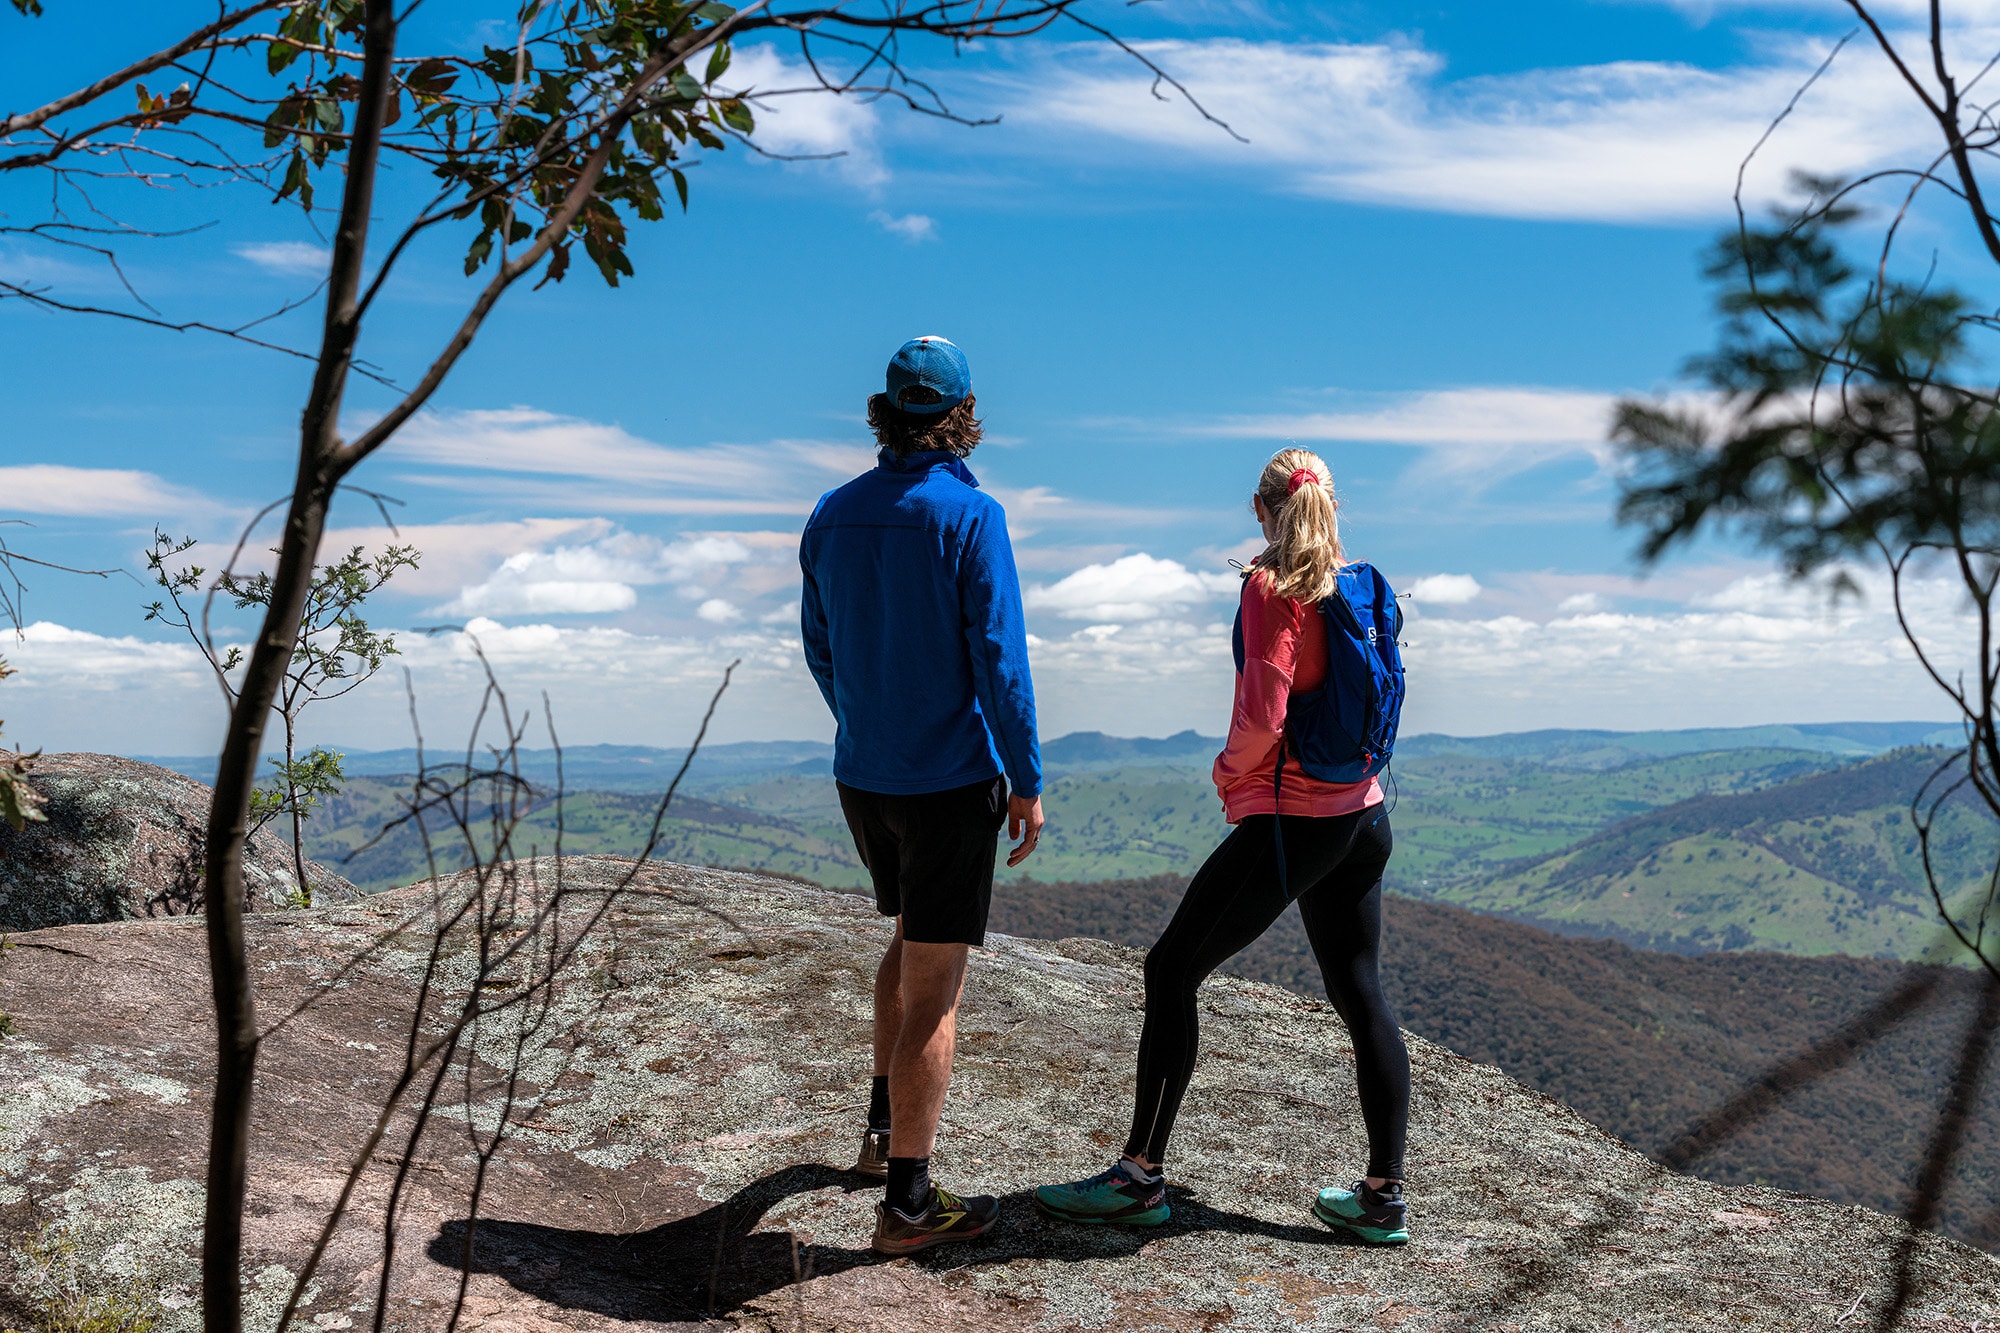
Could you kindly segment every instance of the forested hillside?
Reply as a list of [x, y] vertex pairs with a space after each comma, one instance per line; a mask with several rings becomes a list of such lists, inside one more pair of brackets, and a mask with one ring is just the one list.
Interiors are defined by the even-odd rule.
[[[1616, 823], [1553, 855], [1538, 858], [1507, 873], [1448, 885], [1437, 895], [1459, 904], [1650, 947], [1690, 951], [1737, 948], [1918, 958], [1954, 956], [1941, 931], [1909, 817], [1910, 799], [1945, 756], [1943, 750], [1909, 749], [1743, 794], [1692, 798]], [[2000, 831], [1976, 801], [1957, 798], [1948, 804], [1933, 841], [1933, 861], [1948, 899], [1961, 904], [1982, 895], [2000, 845]]]
[[[1441, 904], [1391, 897], [1386, 906], [1385, 982], [1404, 1026], [1551, 1094], [1643, 1150], [1654, 1152], [1771, 1065], [1806, 1048], [1898, 984], [1913, 965], [1879, 960], [1734, 951], [1695, 957], [1646, 952], [1612, 941], [1575, 939]], [[1726, 1143], [1696, 1168], [1700, 1174], [1728, 1183], [1765, 1183], [1892, 1211], [1905, 1204], [1979, 979], [1967, 969], [1942, 969], [1940, 998], [1859, 1058]], [[1146, 947], [1171, 915], [1183, 884], [1177, 877], [1093, 883], [1022, 882], [995, 893], [994, 928], [1031, 936], [1092, 935]], [[1966, 1144], [1945, 1211], [1947, 1229], [1988, 1249], [2000, 1244], [2000, 1220], [1989, 1210], [2000, 1184], [2000, 1110], [1990, 1094]], [[1320, 995], [1318, 974], [1295, 910], [1228, 968], [1241, 975]], [[1422, 1190], [1421, 1122], [1412, 1154], [1413, 1181]]]

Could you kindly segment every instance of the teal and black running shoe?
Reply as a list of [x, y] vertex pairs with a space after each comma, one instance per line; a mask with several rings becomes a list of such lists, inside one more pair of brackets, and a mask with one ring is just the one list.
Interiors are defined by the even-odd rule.
[[1163, 1179], [1149, 1183], [1135, 1180], [1119, 1163], [1090, 1178], [1069, 1183], [1038, 1186], [1035, 1192], [1035, 1204], [1042, 1213], [1063, 1220], [1089, 1224], [1111, 1223], [1136, 1226], [1154, 1226], [1166, 1222], [1170, 1215]]
[[1371, 1245], [1392, 1246], [1406, 1244], [1410, 1239], [1406, 1222], [1406, 1210], [1400, 1183], [1392, 1183], [1381, 1193], [1371, 1189], [1363, 1181], [1356, 1181], [1352, 1189], [1328, 1188], [1321, 1190], [1313, 1206], [1314, 1216], [1329, 1227], [1346, 1232]]

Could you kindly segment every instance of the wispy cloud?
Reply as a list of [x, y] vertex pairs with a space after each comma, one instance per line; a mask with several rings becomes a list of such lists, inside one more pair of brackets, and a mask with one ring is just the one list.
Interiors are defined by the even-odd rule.
[[1342, 395], [1354, 405], [1344, 410], [1232, 418], [1201, 430], [1210, 434], [1423, 444], [1456, 444], [1502, 446], [1551, 443], [1586, 445], [1604, 440], [1616, 395], [1544, 386], [1464, 386], [1403, 394]]
[[170, 524], [212, 516], [224, 511], [225, 507], [197, 492], [169, 484], [153, 473], [135, 470], [80, 468], [50, 463], [0, 467], [0, 512], [93, 517], [146, 517]]
[[828, 94], [810, 69], [783, 56], [768, 43], [735, 46], [731, 67], [719, 82], [723, 88], [751, 98], [757, 123], [755, 142], [763, 152], [783, 157], [826, 160], [840, 176], [862, 187], [876, 187], [889, 177], [877, 145], [878, 113], [874, 103], [863, 98]]
[[[1738, 164], [1831, 47], [1818, 38], [1772, 39], [1754, 60], [1719, 71], [1678, 63], [1630, 61], [1450, 80], [1442, 56], [1414, 44], [1312, 44], [1221, 39], [1146, 43], [1144, 52], [1180, 77], [1200, 100], [1250, 140], [1236, 143], [1184, 107], [1164, 105], [1150, 95], [1151, 81], [1109, 52], [1086, 44], [1062, 49], [1023, 83], [1011, 120], [1090, 131], [1170, 152], [1186, 163], [1269, 172], [1281, 188], [1303, 194], [1432, 210], [1529, 218], [1570, 218], [1630, 222], [1714, 217], [1728, 210]], [[1919, 111], [1878, 56], [1861, 49], [1846, 52], [1761, 153], [1747, 181], [1754, 199], [1781, 189], [1796, 166], [1843, 175], [1928, 142]]]
[[870, 220], [887, 231], [913, 243], [938, 240], [938, 230], [934, 219], [926, 215], [914, 213], [899, 216], [880, 210], [870, 213]]
[[1587, 455], [1604, 467], [1612, 457], [1607, 438], [1618, 396], [1610, 393], [1537, 386], [1470, 386], [1401, 394], [1337, 394], [1335, 410], [1236, 417], [1185, 428], [1193, 434], [1274, 440], [1367, 442], [1424, 446], [1443, 471], [1464, 474], [1504, 474], [1520, 471], [1562, 456]]
[[230, 248], [233, 253], [258, 267], [285, 274], [323, 276], [327, 273], [330, 261], [330, 251], [325, 247], [301, 241], [238, 243]]
[[[619, 426], [523, 407], [428, 414], [411, 422], [384, 451], [390, 460], [453, 469], [449, 475], [406, 474], [407, 480], [483, 492], [492, 496], [607, 513], [673, 513], [794, 514], [805, 513], [827, 485], [868, 467], [873, 456], [866, 448], [815, 441], [770, 441], [749, 445], [667, 446], [638, 437]], [[521, 475], [570, 479], [562, 484], [519, 481]]]

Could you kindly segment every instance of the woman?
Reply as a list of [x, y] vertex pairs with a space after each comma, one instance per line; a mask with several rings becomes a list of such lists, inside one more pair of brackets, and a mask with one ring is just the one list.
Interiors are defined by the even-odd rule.
[[[1169, 1135], [1195, 1066], [1198, 1045], [1196, 989], [1209, 974], [1264, 933], [1292, 899], [1297, 901], [1330, 997], [1353, 1037], [1362, 1114], [1371, 1145], [1367, 1175], [1350, 1189], [1322, 1189], [1312, 1211], [1322, 1222], [1376, 1245], [1408, 1241], [1402, 1190], [1409, 1084], [1408, 1053], [1380, 986], [1381, 880], [1393, 843], [1376, 780], [1345, 784], [1315, 781], [1287, 754], [1281, 783], [1274, 783], [1290, 693], [1314, 690], [1325, 681], [1329, 653], [1318, 601], [1332, 591], [1342, 557], [1331, 477], [1323, 460], [1308, 451], [1288, 448], [1264, 467], [1252, 504], [1268, 545], [1244, 579], [1240, 618], [1243, 652], [1228, 740], [1212, 771], [1233, 831], [1194, 877], [1173, 919], [1145, 960], [1146, 1011], [1139, 1051], [1135, 1112], [1125, 1154], [1117, 1164], [1086, 1180], [1037, 1188], [1036, 1202], [1045, 1213], [1078, 1222], [1158, 1225], [1169, 1218], [1162, 1171]], [[1287, 884], [1281, 886], [1272, 820], [1280, 820]]]

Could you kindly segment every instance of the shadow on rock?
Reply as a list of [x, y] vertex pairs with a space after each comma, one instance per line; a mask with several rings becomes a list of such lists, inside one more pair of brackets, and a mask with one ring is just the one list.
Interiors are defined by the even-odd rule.
[[[756, 1230], [768, 1212], [792, 1196], [837, 1186], [850, 1191], [879, 1189], [879, 1185], [829, 1165], [799, 1165], [775, 1171], [701, 1212], [637, 1233], [572, 1229], [531, 1222], [480, 1218], [473, 1233], [471, 1270], [498, 1276], [523, 1293], [560, 1308], [582, 1310], [622, 1320], [666, 1320], [725, 1313], [792, 1284], [883, 1261], [869, 1249], [796, 1243], [789, 1232]], [[1180, 1187], [1169, 1187], [1174, 1216], [1163, 1226], [1149, 1228], [1091, 1227], [1052, 1221], [1036, 1212], [1028, 1188], [1002, 1196], [1002, 1217], [986, 1238], [969, 1244], [945, 1246], [915, 1257], [914, 1264], [940, 1271], [1028, 1259], [1055, 1262], [1130, 1256], [1153, 1241], [1189, 1234], [1217, 1232], [1336, 1247], [1353, 1243], [1316, 1225], [1279, 1223], [1209, 1207]], [[467, 1221], [446, 1222], [426, 1249], [431, 1260], [455, 1270], [464, 1264]]]

